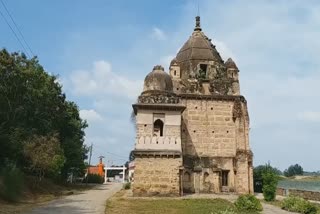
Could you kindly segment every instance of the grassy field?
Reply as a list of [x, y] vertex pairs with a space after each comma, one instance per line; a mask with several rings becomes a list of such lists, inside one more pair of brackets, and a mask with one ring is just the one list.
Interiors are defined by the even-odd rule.
[[[198, 213], [205, 214], [216, 214], [223, 213], [227, 210], [235, 210], [234, 205], [230, 202], [226, 200], [222, 199], [181, 199], [177, 198], [173, 199], [167, 198], [131, 198], [123, 197], [126, 191], [122, 190], [116, 194], [110, 199], [107, 201], [106, 212], [108, 214], [156, 214], [160, 213], [171, 214], [194, 214]], [[242, 213], [240, 212], [228, 212], [231, 213]], [[250, 212], [243, 212], [247, 214], [250, 214]], [[252, 214], [257, 212], [251, 212]]]

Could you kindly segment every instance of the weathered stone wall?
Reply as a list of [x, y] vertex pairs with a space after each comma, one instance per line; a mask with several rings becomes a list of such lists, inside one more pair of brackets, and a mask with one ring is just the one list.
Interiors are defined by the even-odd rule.
[[186, 110], [183, 112], [182, 133], [183, 150], [185, 154], [203, 156], [235, 157], [236, 153], [236, 148], [244, 149], [248, 146], [245, 137], [245, 133], [246, 131], [244, 125], [239, 125], [244, 123], [243, 120], [240, 122], [233, 122], [233, 101], [198, 100], [192, 99], [183, 99], [181, 103], [187, 106]]
[[[155, 111], [158, 114], [163, 114], [164, 130], [164, 137], [180, 137], [181, 129], [180, 124], [181, 126], [181, 113], [178, 111], [165, 111], [157, 110], [159, 111]], [[142, 111], [138, 111], [136, 118], [136, 137], [137, 141], [141, 137], [152, 137], [153, 135], [153, 131], [154, 115], [154, 111], [149, 110], [140, 110]]]
[[[247, 155], [247, 152], [250, 151], [249, 142], [249, 120], [245, 103], [241, 102], [235, 118], [235, 101], [212, 100], [202, 99], [181, 99], [182, 103], [188, 108], [183, 112], [182, 125], [182, 144], [183, 154], [198, 157], [208, 157], [214, 159], [218, 168], [225, 170], [229, 170], [228, 179], [228, 187], [229, 191], [235, 191], [241, 193], [246, 193], [253, 192], [253, 188], [252, 169], [249, 165], [250, 159]], [[238, 150], [244, 152], [243, 157], [237, 157]], [[200, 191], [203, 189], [200, 185]], [[200, 182], [201, 186], [204, 183]]]
[[141, 138], [139, 137], [152, 137], [153, 129], [153, 124], [136, 124], [136, 138], [137, 140]]
[[182, 164], [182, 158], [152, 157], [136, 157], [135, 162], [135, 171], [133, 187], [133, 196], [154, 196], [156, 195], [161, 196], [179, 196], [180, 190], [180, 183], [179, 168]]
[[220, 188], [220, 183], [219, 172], [213, 172], [211, 169], [207, 168], [206, 168], [200, 173], [199, 174], [195, 173], [194, 176], [200, 176], [200, 192], [205, 193], [218, 193], [221, 191]]
[[236, 170], [237, 168], [236, 175], [236, 191], [241, 194], [248, 193], [253, 193], [253, 188], [252, 181], [253, 179], [252, 174], [248, 165], [248, 158], [244, 155], [240, 156], [242, 157], [238, 157], [237, 165]]
[[294, 196], [298, 196], [303, 198], [307, 200], [309, 200], [320, 201], [320, 192], [311, 191], [303, 190], [291, 189], [277, 188], [277, 192], [276, 193], [277, 195], [286, 196], [292, 195]]

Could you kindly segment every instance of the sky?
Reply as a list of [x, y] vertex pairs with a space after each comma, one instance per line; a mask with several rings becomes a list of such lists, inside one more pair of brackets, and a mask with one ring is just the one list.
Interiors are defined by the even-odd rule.
[[[254, 166], [268, 162], [282, 170], [292, 164], [299, 163], [307, 172], [320, 170], [320, 98], [319, 94], [320, 70], [320, 1], [314, 0], [305, 1], [295, 0], [232, 0], [228, 1], [208, 0], [140, 0], [130, 1], [119, 0], [115, 1], [107, 0], [50, 1], [34, 0], [30, 1], [18, 0], [3, 0], [31, 49], [48, 72], [58, 76], [68, 100], [75, 101], [79, 107], [81, 117], [87, 121], [89, 126], [86, 130], [86, 145], [93, 143], [92, 163], [98, 163], [98, 156], [103, 155], [109, 164], [122, 164], [128, 159], [129, 153], [134, 147], [135, 137], [135, 130], [130, 118], [132, 107], [142, 89], [144, 77], [151, 71], [154, 65], [162, 64], [168, 72], [168, 64], [191, 34], [195, 23], [194, 18], [198, 13], [198, 4], [203, 32], [213, 41], [224, 60], [232, 56], [240, 70], [240, 92], [247, 98], [250, 117], [250, 143], [254, 156]], [[2, 17], [0, 15], [0, 48], [4, 47], [10, 51], [24, 51]], [[0, 3], [0, 11], [10, 20]]]

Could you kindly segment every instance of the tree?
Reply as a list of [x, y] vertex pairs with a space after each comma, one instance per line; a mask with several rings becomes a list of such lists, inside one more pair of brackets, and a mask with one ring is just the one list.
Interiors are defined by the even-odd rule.
[[46, 173], [60, 174], [65, 161], [65, 158], [58, 139], [57, 134], [50, 136], [33, 136], [29, 141], [24, 143], [24, 153], [27, 159], [31, 161], [30, 168], [31, 170], [36, 173], [40, 181]]
[[268, 164], [262, 165], [260, 165], [256, 167], [254, 167], [253, 172], [254, 181], [255, 180], [262, 180], [262, 176], [263, 172], [271, 170], [269, 171], [271, 171], [275, 174], [279, 176], [280, 175], [282, 175], [282, 172], [278, 169], [276, 167], [272, 167], [269, 162]]
[[289, 177], [297, 175], [303, 175], [303, 168], [298, 164], [294, 164], [296, 165], [292, 165], [288, 167], [289, 168], [284, 171], [284, 175], [287, 177]]
[[67, 100], [61, 86], [58, 82], [56, 76], [47, 74], [39, 63], [36, 57], [28, 60], [24, 54], [16, 53], [9, 53], [4, 49], [0, 51], [0, 168], [4, 166], [9, 162], [16, 164], [20, 169], [29, 168], [31, 163], [25, 160], [24, 151], [25, 143], [35, 136], [51, 136], [53, 132], [58, 134], [59, 143], [65, 157], [65, 161], [61, 171], [64, 177], [72, 167], [82, 171], [84, 168], [84, 160], [88, 151], [84, 144], [84, 130], [88, 124], [79, 117], [79, 110], [76, 104]]
[[264, 198], [267, 201], [271, 201], [275, 200], [276, 194], [276, 190], [278, 182], [279, 176], [275, 173], [274, 169], [269, 165], [271, 164], [266, 164], [265, 168], [262, 173], [262, 177], [263, 185], [262, 190]]

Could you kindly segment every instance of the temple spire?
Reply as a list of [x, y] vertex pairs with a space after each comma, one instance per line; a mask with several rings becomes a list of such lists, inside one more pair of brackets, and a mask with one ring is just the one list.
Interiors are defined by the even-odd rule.
[[195, 19], [196, 17], [196, 24], [194, 30], [197, 31], [201, 31], [202, 30], [200, 26], [200, 16], [196, 16]]

